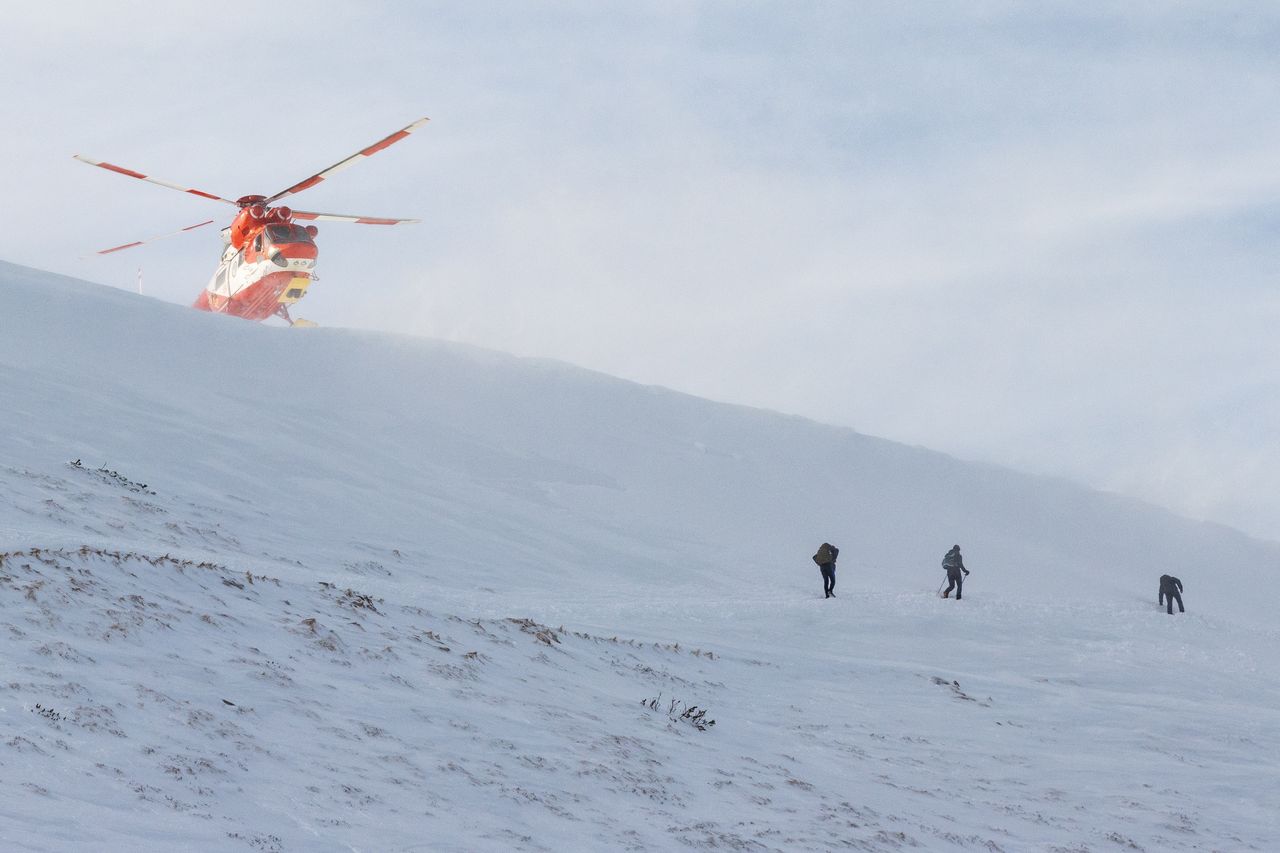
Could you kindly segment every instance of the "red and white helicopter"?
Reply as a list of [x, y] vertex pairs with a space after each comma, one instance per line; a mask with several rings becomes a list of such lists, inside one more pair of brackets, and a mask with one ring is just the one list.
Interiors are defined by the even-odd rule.
[[[357, 216], [300, 211], [273, 204], [283, 198], [314, 186], [332, 175], [396, 143], [427, 123], [424, 117], [343, 160], [271, 196], [248, 195], [232, 200], [80, 155], [74, 157], [82, 162], [172, 189], [239, 207], [239, 213], [223, 231], [224, 249], [216, 272], [194, 303], [195, 308], [260, 321], [276, 315], [293, 325], [312, 325], [307, 321], [290, 317], [289, 306], [302, 299], [313, 279], [317, 254], [315, 225], [299, 225], [296, 220], [349, 222], [378, 225], [415, 223], [421, 220]], [[96, 254], [108, 254], [212, 224], [210, 220], [177, 231], [103, 250]]]

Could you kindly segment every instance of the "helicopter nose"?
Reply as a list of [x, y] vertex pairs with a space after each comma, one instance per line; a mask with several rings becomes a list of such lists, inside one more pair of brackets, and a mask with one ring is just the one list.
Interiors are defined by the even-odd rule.
[[299, 260], [308, 259], [313, 260], [317, 255], [317, 250], [314, 243], [304, 242], [282, 242], [275, 246], [276, 254], [283, 254], [283, 256], [291, 260]]
[[270, 260], [277, 266], [283, 269], [302, 270], [310, 270], [315, 266], [316, 250], [315, 246], [310, 244], [284, 244], [276, 247], [270, 256]]

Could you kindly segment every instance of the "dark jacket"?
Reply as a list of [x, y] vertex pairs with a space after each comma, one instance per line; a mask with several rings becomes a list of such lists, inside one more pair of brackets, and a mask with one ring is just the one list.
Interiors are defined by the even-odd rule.
[[968, 570], [964, 567], [960, 551], [958, 547], [953, 547], [944, 557], [942, 561], [942, 566], [946, 571], [949, 577], [959, 578], [962, 572], [967, 576]]
[[838, 557], [839, 549], [829, 543], [824, 542], [820, 547], [813, 557], [813, 561], [821, 567], [828, 565], [833, 565]]
[[1160, 579], [1160, 584], [1159, 591], [1161, 596], [1169, 596], [1177, 593], [1181, 593], [1183, 586], [1181, 582], [1178, 578], [1167, 575], [1162, 575]]

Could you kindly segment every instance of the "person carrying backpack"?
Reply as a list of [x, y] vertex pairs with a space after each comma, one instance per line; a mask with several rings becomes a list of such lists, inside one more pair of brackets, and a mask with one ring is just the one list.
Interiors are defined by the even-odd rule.
[[952, 588], [956, 590], [955, 600], [961, 600], [962, 594], [963, 577], [969, 575], [969, 570], [964, 567], [960, 551], [960, 547], [957, 543], [943, 557], [942, 566], [946, 572], [949, 584], [941, 597], [949, 598]]
[[1181, 598], [1182, 584], [1178, 578], [1166, 574], [1161, 576], [1159, 590], [1159, 603], [1164, 604], [1167, 600], [1167, 614], [1173, 615], [1173, 604], [1176, 598], [1180, 613], [1184, 613], [1185, 609]]
[[835, 566], [838, 555], [839, 549], [829, 543], [824, 542], [812, 558], [819, 567], [823, 578], [825, 598], [834, 597], [835, 573]]

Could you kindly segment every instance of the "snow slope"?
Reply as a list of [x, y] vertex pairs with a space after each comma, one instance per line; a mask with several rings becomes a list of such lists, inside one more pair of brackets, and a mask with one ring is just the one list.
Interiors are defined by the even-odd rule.
[[[1274, 849], [1280, 839], [1280, 681], [1267, 594], [1280, 574], [1280, 547], [1131, 501], [769, 412], [726, 406], [569, 367], [432, 341], [331, 329], [267, 329], [0, 262], [0, 485], [0, 631], [0, 837], [6, 849], [268, 850], [863, 849]], [[960, 541], [973, 572], [962, 603], [936, 599], [941, 552]], [[810, 554], [824, 538], [842, 546], [836, 599], [824, 602]], [[1189, 613], [1170, 619], [1153, 602], [1161, 572], [1184, 579]], [[678, 716], [689, 703], [709, 710], [705, 731]]]

